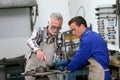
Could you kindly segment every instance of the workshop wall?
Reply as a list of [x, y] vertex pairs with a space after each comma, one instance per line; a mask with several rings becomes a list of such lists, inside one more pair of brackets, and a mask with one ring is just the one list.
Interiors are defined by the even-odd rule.
[[88, 26], [90, 26], [91, 23], [93, 27], [94, 32], [95, 31], [97, 31], [97, 20], [95, 15], [96, 11], [95, 13], [95, 9], [98, 5], [111, 4], [115, 4], [116, 2], [116, 0], [89, 0], [91, 1], [85, 0], [69, 0], [69, 4], [71, 5], [69, 5], [71, 16], [74, 16], [79, 15], [84, 17], [87, 21]]
[[39, 15], [37, 19], [37, 21], [35, 27], [35, 28], [39, 27], [43, 27], [47, 25], [48, 21], [48, 19], [51, 13], [56, 12], [58, 12], [62, 14], [63, 16], [64, 21], [63, 26], [61, 31], [65, 31], [69, 29], [68, 24], [67, 24], [70, 17], [68, 5], [68, 0], [37, 0], [38, 5], [39, 9]]
[[47, 25], [47, 20], [49, 16], [50, 13], [55, 12], [59, 12], [63, 15], [64, 19], [63, 27], [61, 31], [65, 31], [69, 29], [69, 27], [67, 23], [68, 23], [69, 19], [77, 15], [83, 16], [87, 21], [88, 26], [90, 26], [91, 23], [93, 27], [94, 32], [95, 31], [97, 31], [97, 20], [95, 14], [95, 8], [99, 5], [109, 4], [113, 4], [116, 3], [116, 0], [89, 0], [91, 1], [85, 0], [37, 0], [39, 7], [39, 17], [38, 15], [37, 21], [35, 27], [35, 28], [38, 27], [42, 27], [46, 25]]
[[[90, 24], [91, 23], [93, 27], [94, 32], [95, 31], [97, 31], [97, 20], [95, 14], [95, 8], [99, 5], [109, 4], [113, 4], [116, 3], [116, 0], [89, 0], [91, 1], [85, 0], [37, 0], [39, 12], [39, 16], [37, 17], [37, 21], [34, 27], [35, 28], [39, 27], [43, 27], [47, 25], [48, 19], [51, 13], [54, 12], [58, 12], [62, 14], [64, 19], [63, 26], [61, 31], [63, 32], [69, 30], [68, 22], [70, 19], [71, 18], [77, 15], [80, 15], [84, 17], [87, 21], [88, 27]], [[0, 59], [6, 57], [13, 57], [24, 54], [28, 54], [28, 48], [26, 44], [26, 41], [30, 34], [30, 30], [29, 25], [30, 27], [29, 15], [26, 15], [22, 13], [26, 12], [24, 13], [29, 14], [28, 12], [19, 10], [12, 11], [12, 12], [10, 11], [6, 13], [4, 13], [1, 9], [0, 14], [1, 17], [0, 22], [1, 26], [0, 33], [0, 50], [1, 52]], [[8, 21], [9, 22], [8, 24], [4, 23]], [[24, 25], [21, 24], [24, 24], [28, 26], [24, 27]], [[10, 27], [5, 28], [5, 25]], [[13, 20], [16, 23], [12, 23]], [[19, 15], [22, 14], [23, 14], [24, 15]], [[20, 24], [17, 23], [21, 22], [20, 23]], [[17, 30], [16, 28], [17, 25]], [[8, 17], [9, 16], [11, 17]], [[13, 26], [10, 26], [11, 25]], [[21, 33], [22, 32], [24, 33]], [[7, 35], [4, 35], [5, 34]], [[19, 46], [16, 46], [17, 45]]]

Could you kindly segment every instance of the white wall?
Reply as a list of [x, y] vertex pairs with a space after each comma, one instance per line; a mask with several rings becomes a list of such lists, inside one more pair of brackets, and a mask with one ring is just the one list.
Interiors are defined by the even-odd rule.
[[64, 22], [62, 28], [61, 32], [62, 31], [64, 31], [69, 29], [68, 25], [67, 24], [68, 21], [70, 17], [69, 13], [68, 4], [68, 0], [37, 0], [39, 7], [39, 15], [37, 19], [37, 21], [35, 27], [35, 28], [38, 27], [45, 27], [47, 25], [48, 21], [48, 19], [51, 13], [56, 12], [58, 12], [62, 14], [63, 16]]
[[[96, 8], [100, 5], [106, 5], [111, 4], [111, 5], [116, 3], [116, 0], [88, 0], [90, 1], [86, 0], [70, 0], [69, 3], [71, 16], [76, 16], [76, 13], [80, 7], [81, 5], [84, 9], [84, 10], [81, 8], [78, 13], [77, 15], [80, 15], [84, 17], [87, 21], [88, 26], [89, 26], [91, 22], [92, 26], [92, 27], [94, 31], [98, 32], [97, 21], [97, 16], [94, 14], [96, 13], [95, 8]], [[112, 45], [108, 43], [108, 49], [113, 50], [117, 50], [118, 52], [118, 44], [114, 45]], [[115, 41], [118, 42], [120, 41]], [[85, 12], [85, 16], [84, 14]]]
[[[69, 29], [68, 23], [69, 19], [76, 15], [77, 12], [79, 8], [80, 8], [79, 12], [78, 12], [77, 16], [78, 15], [84, 16], [86, 20], [87, 20], [88, 27], [90, 24], [91, 23], [93, 27], [93, 30], [97, 31], [97, 22], [96, 22], [97, 20], [95, 14], [95, 9], [98, 5], [111, 4], [115, 3], [117, 1], [115, 0], [37, 0], [39, 7], [39, 14], [36, 25], [34, 26], [37, 27], [42, 27], [47, 25], [47, 21], [49, 20], [47, 20], [49, 16], [52, 12], [59, 12], [63, 15], [64, 19], [64, 21], [62, 31], [65, 31]], [[80, 6], [84, 7], [84, 10], [84, 11], [83, 10]], [[84, 14], [84, 12], [85, 11], [85, 17]]]
[[[0, 59], [4, 57], [14, 57], [20, 55], [29, 53], [27, 48], [26, 41], [30, 35], [30, 19], [28, 13], [29, 15], [29, 11], [25, 10], [17, 10], [19, 9], [11, 11], [6, 11], [0, 10], [0, 22], [1, 26], [0, 29]], [[86, 20], [87, 20], [88, 25], [88, 27], [91, 22], [93, 26], [93, 30], [97, 31], [97, 22], [95, 14], [95, 9], [97, 6], [98, 5], [108, 4], [112, 4], [116, 2], [116, 0], [37, 0], [39, 8], [39, 15], [36, 23], [35, 28], [38, 27], [43, 27], [47, 25], [48, 19], [48, 18], [52, 12], [58, 12], [62, 14], [64, 19], [64, 21], [63, 26], [61, 31], [63, 32], [64, 31], [69, 30], [68, 22], [70, 19], [71, 18], [76, 15], [76, 13], [80, 7], [80, 6], [84, 7], [84, 10], [83, 12], [83, 9], [80, 9], [80, 10], [77, 15], [78, 15], [84, 16]], [[84, 14], [84, 12], [85, 11], [85, 17]], [[5, 23], [8, 22], [10, 23]], [[4, 27], [7, 26], [6, 28]], [[24, 26], [25, 24], [25, 28]], [[16, 31], [17, 30], [19, 31]]]
[[[79, 8], [79, 11], [77, 15], [83, 16], [87, 21], [88, 27], [90, 24], [91, 23], [92, 24], [94, 32], [95, 31], [97, 31], [97, 20], [95, 14], [96, 13], [95, 8], [99, 5], [111, 4], [115, 4], [116, 2], [116, 0], [71, 0], [69, 1], [70, 5], [70, 8], [71, 16], [75, 16]], [[84, 12], [82, 8], [79, 7], [82, 6], [84, 8]], [[84, 17], [84, 13], [85, 11], [85, 15]]]

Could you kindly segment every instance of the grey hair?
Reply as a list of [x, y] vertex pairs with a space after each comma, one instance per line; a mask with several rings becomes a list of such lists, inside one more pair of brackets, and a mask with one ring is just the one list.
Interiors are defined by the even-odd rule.
[[64, 21], [63, 20], [63, 18], [61, 14], [59, 13], [52, 13], [50, 16], [50, 20], [55, 19]]

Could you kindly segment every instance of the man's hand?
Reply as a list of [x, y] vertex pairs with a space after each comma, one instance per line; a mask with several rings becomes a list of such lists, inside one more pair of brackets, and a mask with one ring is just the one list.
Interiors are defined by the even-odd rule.
[[67, 73], [71, 73], [71, 71], [67, 70], [65, 66], [63, 73], [64, 72]]
[[67, 70], [62, 71], [66, 73], [71, 73], [71, 71]]
[[46, 57], [43, 51], [39, 50], [36, 51], [38, 52], [36, 52], [38, 60], [42, 62], [45, 61], [46, 61]]

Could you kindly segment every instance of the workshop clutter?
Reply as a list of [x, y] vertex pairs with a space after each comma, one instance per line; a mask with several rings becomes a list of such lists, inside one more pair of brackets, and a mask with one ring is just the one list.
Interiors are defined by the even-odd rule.
[[0, 62], [0, 80], [24, 80], [24, 76], [21, 75], [21, 74], [24, 70], [24, 64], [26, 60], [24, 55], [21, 56], [13, 58], [8, 58], [10, 59], [5, 58], [1, 59]]
[[60, 70], [64, 70], [64, 69], [67, 65], [69, 62], [69, 60], [65, 59], [62, 60], [54, 62], [55, 66], [56, 69]]

